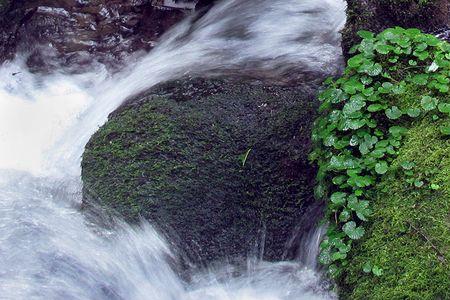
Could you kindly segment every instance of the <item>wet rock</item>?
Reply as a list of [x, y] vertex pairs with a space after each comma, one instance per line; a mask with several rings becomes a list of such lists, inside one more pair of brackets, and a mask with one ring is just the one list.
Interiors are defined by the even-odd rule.
[[130, 100], [110, 116], [109, 121], [92, 137], [85, 150], [82, 163], [82, 177], [84, 184], [84, 205], [87, 210], [96, 205], [115, 211], [129, 222], [138, 222], [140, 217], [150, 220], [185, 252], [192, 261], [199, 263], [227, 258], [245, 257], [248, 253], [261, 254], [266, 260], [282, 259], [285, 253], [295, 255], [298, 238], [291, 239], [295, 229], [301, 232], [314, 226], [321, 213], [308, 214], [308, 222], [300, 222], [306, 209], [311, 209], [311, 203], [315, 203], [312, 190], [316, 171], [308, 162], [310, 146], [310, 129], [317, 110], [313, 92], [305, 88], [274, 86], [246, 80], [200, 79], [183, 79], [162, 84]]
[[162, 6], [151, 0], [61, 0], [51, 1], [47, 0], [27, 1], [23, 0], [5, 1], [0, 3], [0, 61], [11, 57], [18, 51], [29, 54], [28, 64], [36, 68], [44, 69], [54, 62], [64, 65], [77, 63], [81, 65], [88, 63], [86, 53], [94, 54], [97, 60], [108, 65], [114, 65], [119, 63], [131, 53], [142, 50], [147, 51], [153, 48], [161, 34], [192, 11], [195, 7], [196, 2], [191, 1], [187, 4], [170, 5]]

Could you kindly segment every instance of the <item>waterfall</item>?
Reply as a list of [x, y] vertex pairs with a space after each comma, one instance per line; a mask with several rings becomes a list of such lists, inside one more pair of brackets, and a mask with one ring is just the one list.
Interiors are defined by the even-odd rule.
[[323, 230], [317, 230], [302, 242], [301, 257], [307, 257], [307, 261], [269, 263], [250, 259], [247, 270], [237, 271], [230, 265], [212, 266], [185, 282], [176, 271], [176, 255], [168, 242], [144, 221], [137, 227], [131, 227], [117, 220], [118, 226], [113, 230], [100, 228], [86, 220], [79, 210], [81, 201], [80, 158], [89, 137], [107, 120], [107, 116], [126, 99], [161, 82], [186, 75], [216, 75], [241, 73], [246, 75], [270, 79], [295, 77], [294, 80], [311, 80], [311, 74], [321, 76], [338, 72], [341, 60], [339, 31], [345, 22], [344, 3], [340, 0], [227, 0], [217, 3], [206, 15], [189, 17], [164, 35], [157, 47], [148, 54], [131, 57], [122, 71], [112, 74], [101, 64], [94, 64], [90, 71], [77, 74], [61, 71], [46, 75], [30, 73], [24, 63], [26, 53], [17, 55], [16, 60], [0, 65], [0, 262], [0, 299], [150, 299], [161, 300], [256, 299], [260, 300], [291, 299], [335, 299], [334, 293], [329, 292], [318, 271], [314, 270], [317, 242]]

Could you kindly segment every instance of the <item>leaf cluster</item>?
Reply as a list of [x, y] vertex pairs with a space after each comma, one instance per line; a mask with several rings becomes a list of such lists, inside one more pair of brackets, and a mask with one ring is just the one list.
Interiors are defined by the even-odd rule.
[[[315, 148], [309, 157], [318, 165], [317, 184], [315, 190], [316, 198], [327, 199], [330, 225], [327, 235], [321, 245], [320, 262], [327, 265], [332, 276], [337, 276], [348, 263], [347, 259], [353, 242], [363, 237], [365, 233], [365, 222], [369, 221], [372, 213], [370, 201], [371, 189], [383, 177], [393, 171], [392, 162], [397, 156], [404, 137], [413, 123], [424, 118], [430, 118], [430, 122], [449, 117], [450, 109], [449, 89], [450, 85], [450, 44], [424, 33], [417, 29], [405, 29], [398, 27], [388, 29], [377, 35], [367, 31], [358, 32], [363, 41], [351, 49], [353, 57], [349, 59], [343, 76], [337, 80], [329, 79], [325, 82], [326, 88], [318, 97], [322, 102], [320, 109], [320, 116], [315, 122], [312, 137]], [[421, 188], [425, 184], [421, 178], [415, 178], [412, 170], [414, 165], [409, 162], [404, 162], [401, 167], [406, 174], [409, 183]], [[382, 268], [367, 262], [364, 272], [380, 276], [383, 272]], [[450, 125], [441, 127], [441, 135], [450, 136]]]

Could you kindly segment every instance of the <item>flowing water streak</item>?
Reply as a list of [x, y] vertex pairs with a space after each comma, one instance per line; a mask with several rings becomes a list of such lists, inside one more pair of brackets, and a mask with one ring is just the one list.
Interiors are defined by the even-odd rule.
[[[197, 274], [189, 285], [185, 283], [171, 270], [168, 261], [172, 254], [164, 240], [145, 222], [138, 228], [131, 228], [123, 223], [117, 233], [96, 229], [84, 219], [77, 209], [80, 203], [80, 157], [85, 144], [94, 131], [106, 121], [107, 115], [128, 97], [160, 82], [187, 74], [217, 73], [223, 70], [275, 75], [285, 75], [295, 70], [305, 72], [332, 73], [336, 71], [340, 56], [338, 31], [344, 22], [344, 6], [341, 0], [227, 0], [219, 3], [207, 14], [193, 24], [189, 19], [168, 33], [156, 49], [119, 74], [111, 76], [100, 66], [87, 73], [77, 75], [55, 74], [42, 77], [29, 73], [20, 60], [4, 64], [0, 69], [0, 262], [0, 299], [153, 299], [157, 300], [260, 299], [326, 299], [334, 297], [322, 289], [318, 274], [296, 262], [254, 263], [245, 274], [235, 277], [229, 266], [214, 268], [204, 274]], [[311, 252], [306, 257], [314, 257], [314, 243], [306, 242], [304, 248]], [[317, 233], [311, 239], [318, 239]]]

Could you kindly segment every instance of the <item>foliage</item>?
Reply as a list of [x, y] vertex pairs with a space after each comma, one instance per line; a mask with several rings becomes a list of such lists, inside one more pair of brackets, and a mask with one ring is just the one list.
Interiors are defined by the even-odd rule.
[[[326, 81], [327, 88], [320, 96], [322, 103], [320, 108], [321, 116], [316, 120], [313, 134], [314, 150], [311, 154], [311, 159], [319, 165], [315, 197], [328, 199], [328, 217], [331, 222], [326, 239], [321, 244], [320, 262], [328, 265], [331, 276], [338, 276], [348, 264], [347, 258], [354, 242], [364, 236], [366, 229], [365, 223], [369, 221], [372, 214], [373, 187], [383, 178], [394, 171], [393, 162], [396, 158], [411, 125], [425, 119], [430, 122], [446, 120], [440, 127], [440, 134], [445, 137], [449, 132], [448, 119], [450, 104], [448, 97], [450, 77], [450, 45], [431, 35], [424, 34], [417, 29], [406, 29], [396, 27], [384, 31], [376, 36], [370, 32], [361, 30], [358, 34], [363, 39], [360, 44], [352, 48], [351, 53], [355, 55], [348, 61], [348, 65], [342, 77], [335, 81], [331, 80]], [[435, 185], [426, 185], [427, 178], [415, 178], [412, 162], [406, 161], [400, 164], [405, 173], [405, 184], [411, 184], [418, 189], [434, 189], [439, 187]], [[383, 275], [383, 266], [377, 265], [370, 261], [366, 261], [363, 268], [364, 272], [379, 276]]]

